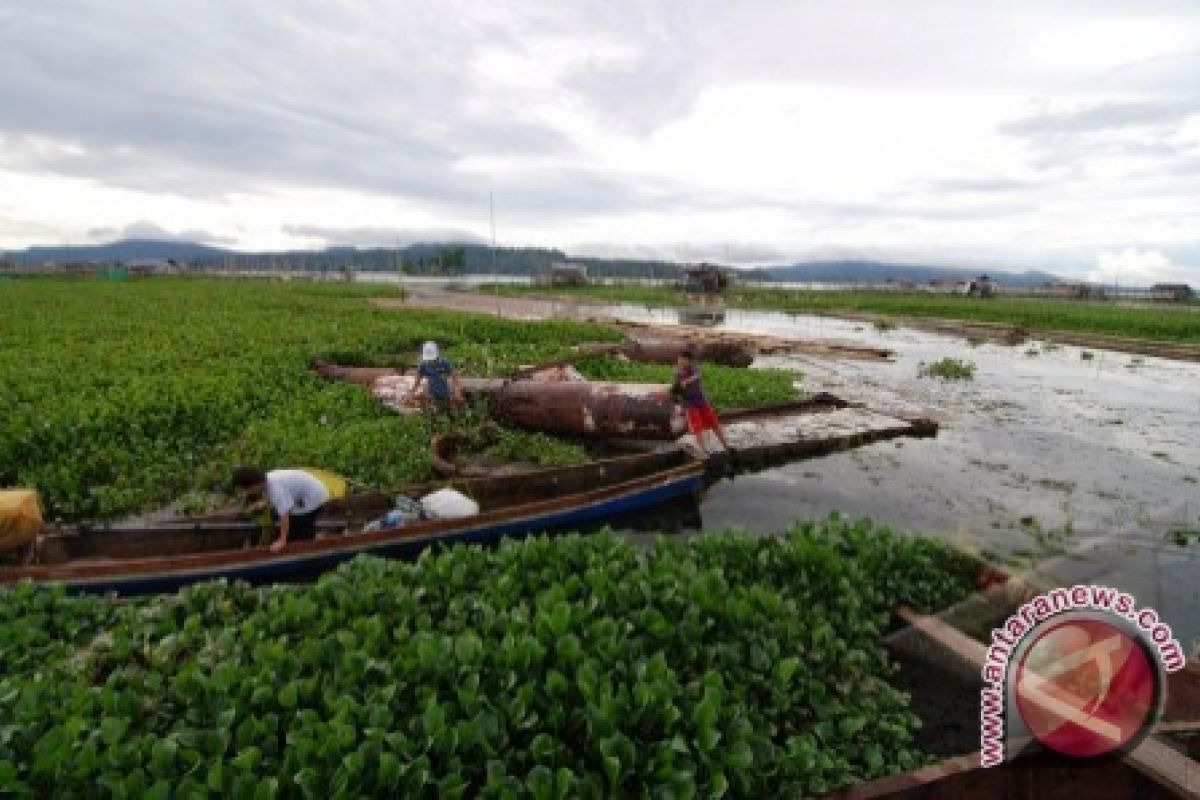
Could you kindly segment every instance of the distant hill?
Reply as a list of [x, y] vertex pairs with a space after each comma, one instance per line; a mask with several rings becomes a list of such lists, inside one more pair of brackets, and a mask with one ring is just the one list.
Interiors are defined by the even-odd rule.
[[746, 277], [754, 279], [802, 283], [865, 283], [880, 284], [890, 280], [924, 283], [934, 280], [971, 279], [985, 273], [996, 283], [1013, 286], [1036, 286], [1060, 280], [1056, 275], [1038, 271], [1014, 272], [983, 269], [976, 267], [951, 268], [906, 264], [894, 264], [870, 261], [847, 260], [813, 262], [751, 271]]
[[357, 248], [340, 245], [319, 251], [242, 252], [188, 242], [149, 240], [124, 240], [107, 244], [74, 246], [35, 246], [26, 250], [3, 253], [3, 258], [18, 264], [102, 264], [125, 263], [141, 260], [172, 260], [186, 267], [227, 267], [246, 270], [320, 271], [347, 268], [363, 271], [393, 272], [399, 268], [411, 275], [497, 274], [502, 275], [527, 276], [548, 268], [551, 263], [569, 261], [586, 264], [591, 275], [616, 278], [673, 277], [678, 274], [679, 266], [664, 261], [570, 258], [563, 251], [549, 248], [491, 248], [484, 245], [452, 243], [419, 243], [400, 248]]
[[23, 251], [12, 251], [5, 253], [5, 258], [16, 263], [38, 264], [52, 262], [56, 263], [81, 262], [126, 262], [138, 260], [173, 260], [181, 262], [191, 262], [206, 258], [221, 258], [228, 252], [219, 248], [188, 242], [132, 239], [99, 245], [67, 246], [35, 246]]
[[[393, 272], [399, 267], [409, 275], [489, 274], [527, 276], [546, 269], [552, 263], [567, 261], [584, 264], [593, 277], [674, 279], [684, 266], [667, 261], [572, 257], [557, 248], [497, 248], [494, 253], [488, 245], [449, 243], [420, 243], [401, 248], [359, 248], [339, 246], [320, 251], [241, 252], [189, 242], [133, 239], [98, 245], [64, 246], [38, 246], [2, 254], [5, 259], [20, 264], [128, 263], [140, 260], [172, 260], [185, 266], [272, 270], [317, 271], [347, 268], [363, 271]], [[774, 267], [735, 270], [740, 279], [808, 283], [883, 283], [890, 280], [923, 283], [933, 280], [974, 278], [983, 271], [1001, 285], [1034, 286], [1059, 280], [1056, 276], [1042, 272], [1015, 272], [888, 263], [860, 260], [810, 262]]]

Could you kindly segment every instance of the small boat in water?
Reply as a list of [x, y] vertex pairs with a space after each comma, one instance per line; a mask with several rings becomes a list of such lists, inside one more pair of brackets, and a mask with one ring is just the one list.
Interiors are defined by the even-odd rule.
[[578, 466], [507, 475], [465, 479], [409, 488], [401, 494], [416, 498], [442, 487], [454, 488], [479, 504], [479, 514], [459, 519], [422, 520], [391, 529], [364, 531], [367, 522], [385, 515], [395, 504], [395, 496], [375, 493], [354, 494], [326, 505], [319, 527], [321, 534], [316, 540], [291, 543], [285, 551], [273, 554], [266, 545], [262, 523], [240, 519], [234, 511], [147, 525], [77, 526], [46, 530], [36, 548], [36, 564], [0, 567], [0, 586], [25, 580], [65, 586], [70, 591], [133, 594], [173, 591], [190, 584], [220, 578], [244, 580], [254, 583], [309, 578], [362, 554], [411, 559], [428, 547], [456, 543], [482, 544], [535, 533], [586, 528], [701, 492], [704, 485], [704, 466], [680, 448], [658, 452], [605, 459]]

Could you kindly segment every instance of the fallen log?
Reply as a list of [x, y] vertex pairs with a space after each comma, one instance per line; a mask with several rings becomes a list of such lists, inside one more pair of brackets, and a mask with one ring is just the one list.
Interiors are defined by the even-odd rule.
[[[528, 369], [519, 380], [462, 378], [458, 381], [465, 395], [485, 398], [494, 419], [533, 431], [589, 437], [618, 437], [665, 440], [678, 436], [686, 428], [682, 412], [674, 403], [666, 385], [596, 382], [581, 380], [565, 365]], [[380, 403], [402, 414], [420, 413], [420, 398], [414, 393], [415, 377], [384, 369], [344, 367], [326, 363], [314, 367], [318, 373], [328, 378], [369, 386]]]
[[543, 382], [521, 380], [509, 382], [489, 396], [489, 409], [495, 418], [520, 427], [543, 432], [592, 437], [614, 437], [667, 440], [679, 435], [685, 428], [682, 412], [674, 403], [666, 386], [650, 384], [630, 384], [587, 382]]
[[692, 342], [684, 339], [670, 338], [666, 339], [636, 339], [621, 343], [610, 343], [582, 344], [576, 348], [579, 352], [589, 354], [618, 355], [640, 363], [667, 365], [674, 364], [683, 352], [690, 348], [696, 361], [741, 368], [749, 367], [754, 360], [756, 352], [754, 348], [742, 342], [730, 340], [712, 340]]
[[377, 380], [383, 377], [400, 376], [402, 371], [392, 368], [350, 367], [344, 366], [321, 360], [313, 362], [313, 370], [319, 375], [331, 380], [338, 380], [363, 385], [369, 388], [373, 388]]
[[765, 334], [739, 333], [682, 325], [619, 322], [614, 323], [623, 330], [634, 340], [664, 339], [670, 341], [688, 342], [696, 347], [718, 344], [743, 348], [756, 355], [806, 355], [833, 358], [886, 361], [894, 355], [890, 349], [824, 339], [803, 339]]

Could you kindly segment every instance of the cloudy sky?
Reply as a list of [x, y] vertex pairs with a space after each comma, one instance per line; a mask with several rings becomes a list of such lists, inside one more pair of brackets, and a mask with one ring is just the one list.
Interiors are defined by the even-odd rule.
[[244, 249], [404, 243], [432, 239], [490, 240], [489, 193], [493, 195], [498, 244], [559, 246], [574, 254], [709, 258], [745, 264], [849, 256], [1041, 268], [1107, 280], [1200, 279], [1200, 1], [965, 2], [959, 0], [734, 2], [625, 0], [589, 2], [399, 2], [395, 0], [40, 0], [0, 5], [0, 247], [105, 241], [129, 235], [192, 239]]

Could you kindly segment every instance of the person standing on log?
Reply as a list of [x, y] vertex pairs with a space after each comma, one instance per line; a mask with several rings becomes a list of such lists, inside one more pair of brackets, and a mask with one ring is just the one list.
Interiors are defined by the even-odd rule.
[[449, 413], [463, 404], [463, 394], [457, 375], [451, 362], [440, 354], [438, 346], [434, 341], [426, 341], [422, 348], [421, 359], [416, 370], [416, 380], [412, 390], [414, 397], [418, 395], [423, 380], [427, 385], [428, 402], [425, 408], [432, 413]]
[[680, 353], [677, 360], [677, 369], [672, 387], [672, 394], [682, 406], [685, 412], [689, 429], [696, 441], [697, 446], [706, 458], [709, 454], [703, 442], [705, 430], [712, 430], [723, 447], [730, 455], [734, 454], [733, 448], [728, 444], [717, 414], [704, 393], [701, 374], [694, 363], [694, 350], [689, 346]]
[[416, 371], [417, 376], [412, 392], [417, 397], [423, 380], [427, 385], [427, 395], [423, 404], [430, 418], [431, 430], [430, 443], [434, 469], [443, 476], [456, 472], [452, 459], [452, 454], [455, 438], [454, 434], [444, 435], [438, 430], [438, 420], [443, 414], [451, 418], [457, 409], [464, 405], [463, 393], [455, 370], [450, 361], [440, 354], [437, 344], [428, 340], [422, 347], [421, 358]]

